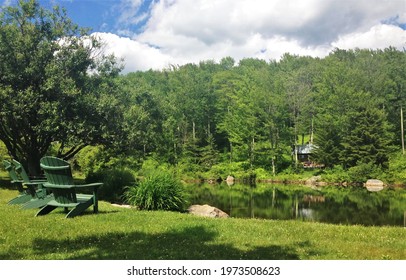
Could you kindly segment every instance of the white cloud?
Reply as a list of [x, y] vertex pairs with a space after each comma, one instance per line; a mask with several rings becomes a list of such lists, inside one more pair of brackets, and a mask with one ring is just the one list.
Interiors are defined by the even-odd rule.
[[406, 46], [405, 31], [392, 24], [406, 24], [406, 1], [400, 0], [266, 0], [164, 0], [151, 2], [148, 12], [140, 8], [142, 0], [125, 0], [124, 3], [129, 7], [127, 12], [123, 12], [120, 21], [127, 27], [145, 21], [142, 32], [136, 35], [123, 28], [119, 34], [131, 37], [131, 40], [109, 35], [109, 50], [126, 59], [127, 66], [126, 70], [166, 67], [169, 63], [180, 64], [211, 59], [218, 60], [226, 56], [233, 56], [236, 60], [246, 57], [256, 57], [266, 59], [277, 59], [286, 52], [302, 55], [325, 56], [335, 47], [344, 48], [384, 48], [390, 46], [401, 48]]
[[127, 25], [130, 24], [136, 24], [145, 19], [147, 15], [144, 13], [139, 14], [140, 9], [143, 1], [141, 0], [122, 0], [118, 6], [117, 6], [120, 11], [120, 17], [118, 18], [118, 22], [119, 24], [123, 24], [123, 23]]
[[382, 49], [386, 48], [390, 46], [400, 49], [406, 46], [406, 31], [399, 27], [391, 25], [381, 24], [372, 27], [366, 32], [360, 33], [351, 33], [340, 37], [337, 41], [332, 43], [332, 46], [343, 49], [363, 48], [370, 49]]
[[104, 51], [107, 55], [113, 53], [118, 58], [124, 60], [125, 66], [124, 72], [131, 72], [141, 70], [143, 71], [151, 69], [162, 69], [168, 66], [173, 60], [171, 57], [161, 52], [160, 50], [139, 42], [110, 33], [93, 33], [92, 35], [97, 37], [105, 43]]

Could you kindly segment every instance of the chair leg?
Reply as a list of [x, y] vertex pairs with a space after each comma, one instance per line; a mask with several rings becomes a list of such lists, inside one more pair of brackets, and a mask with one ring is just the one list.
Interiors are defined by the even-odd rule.
[[93, 211], [94, 213], [98, 213], [98, 197], [99, 196], [95, 195], [93, 197]]
[[65, 217], [66, 218], [72, 218], [82, 213], [93, 204], [93, 201], [91, 200], [79, 204], [70, 211]]
[[39, 216], [48, 214], [49, 213], [55, 209], [57, 208], [57, 206], [47, 205], [42, 208], [41, 209], [35, 216]]

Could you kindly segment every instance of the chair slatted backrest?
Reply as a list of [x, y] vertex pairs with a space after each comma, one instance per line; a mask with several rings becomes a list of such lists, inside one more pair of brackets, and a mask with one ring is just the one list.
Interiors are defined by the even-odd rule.
[[70, 165], [67, 161], [54, 157], [43, 157], [40, 161], [41, 168], [44, 170], [47, 179], [47, 183], [45, 183], [45, 187], [50, 188], [54, 195], [54, 199], [58, 202], [62, 204], [76, 203], [77, 201], [76, 193], [71, 169]]
[[15, 169], [15, 170], [17, 174], [23, 181], [27, 183], [30, 182], [30, 179], [27, 173], [21, 163], [13, 159], [12, 161], [14, 165]]
[[24, 192], [24, 190], [22, 186], [23, 181], [18, 175], [15, 169], [15, 167], [11, 162], [7, 160], [3, 160], [3, 163], [5, 168], [8, 173], [11, 180], [11, 183], [16, 183], [17, 189], [20, 193]]
[[21, 183], [22, 181], [21, 177], [20, 179], [16, 172], [15, 167], [11, 162], [7, 160], [3, 160], [3, 162], [5, 169], [8, 173], [10, 178], [11, 178], [12, 183]]

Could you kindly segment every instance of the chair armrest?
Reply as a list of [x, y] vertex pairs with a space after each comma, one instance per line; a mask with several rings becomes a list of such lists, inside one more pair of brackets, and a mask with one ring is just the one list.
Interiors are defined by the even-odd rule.
[[40, 181], [36, 182], [24, 182], [21, 184], [25, 185], [30, 186], [40, 185], [45, 183], [48, 181]]
[[21, 180], [11, 180], [11, 183], [22, 183], [25, 181]]
[[72, 184], [74, 185], [60, 185], [52, 184], [45, 182], [42, 184], [46, 187], [51, 188], [62, 188], [60, 189], [67, 188], [81, 188], [92, 187], [96, 188], [101, 186], [104, 184], [102, 183], [93, 183], [81, 185]]
[[45, 182], [43, 184], [44, 187], [49, 188], [57, 188], [64, 189], [73, 188], [77, 186], [75, 185], [62, 185], [52, 184]]
[[74, 186], [78, 187], [100, 187], [104, 184], [102, 183], [90, 183], [89, 184], [77, 185]]
[[61, 166], [51, 166], [45, 165], [41, 163], [40, 165], [41, 167], [42, 168], [46, 170], [62, 170], [70, 168], [70, 166], [69, 165]]
[[30, 180], [30, 182], [26, 182], [23, 184], [36, 184], [45, 183], [48, 181], [45, 179], [41, 179], [43, 180]]

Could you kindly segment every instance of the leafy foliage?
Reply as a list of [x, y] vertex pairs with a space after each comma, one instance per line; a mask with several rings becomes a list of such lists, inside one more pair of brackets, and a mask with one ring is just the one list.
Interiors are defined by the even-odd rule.
[[124, 169], [112, 168], [114, 169], [101, 169], [94, 173], [90, 173], [86, 178], [86, 182], [103, 182], [103, 185], [100, 189], [100, 198], [107, 201], [114, 202], [120, 202], [123, 200], [123, 196], [125, 189], [132, 185], [134, 185], [136, 181], [135, 177], [130, 170]]
[[129, 204], [134, 205], [143, 210], [160, 210], [179, 211], [183, 211], [186, 203], [185, 194], [182, 183], [176, 179], [170, 174], [161, 172], [149, 176], [139, 182], [137, 186], [129, 187], [125, 193], [126, 200]]
[[11, 6], [3, 8], [0, 14], [0, 140], [3, 141], [11, 155], [24, 163], [32, 174], [39, 173], [39, 159], [46, 154], [52, 143], [57, 141], [61, 143], [58, 157], [70, 158], [87, 144], [110, 144], [113, 137], [117, 137], [120, 125], [112, 120], [120, 120], [117, 103], [118, 97], [113, 95], [115, 85], [109, 81], [120, 72], [114, 57], [97, 55], [102, 46], [98, 39], [87, 34], [87, 30], [81, 29], [68, 18], [65, 11], [56, 7], [52, 10], [43, 9], [36, 0], [22, 1], [15, 7]]
[[355, 183], [361, 184], [366, 182], [368, 179], [375, 178], [379, 178], [382, 172], [380, 168], [372, 162], [362, 162], [362, 161], [348, 169], [348, 171], [349, 181]]

